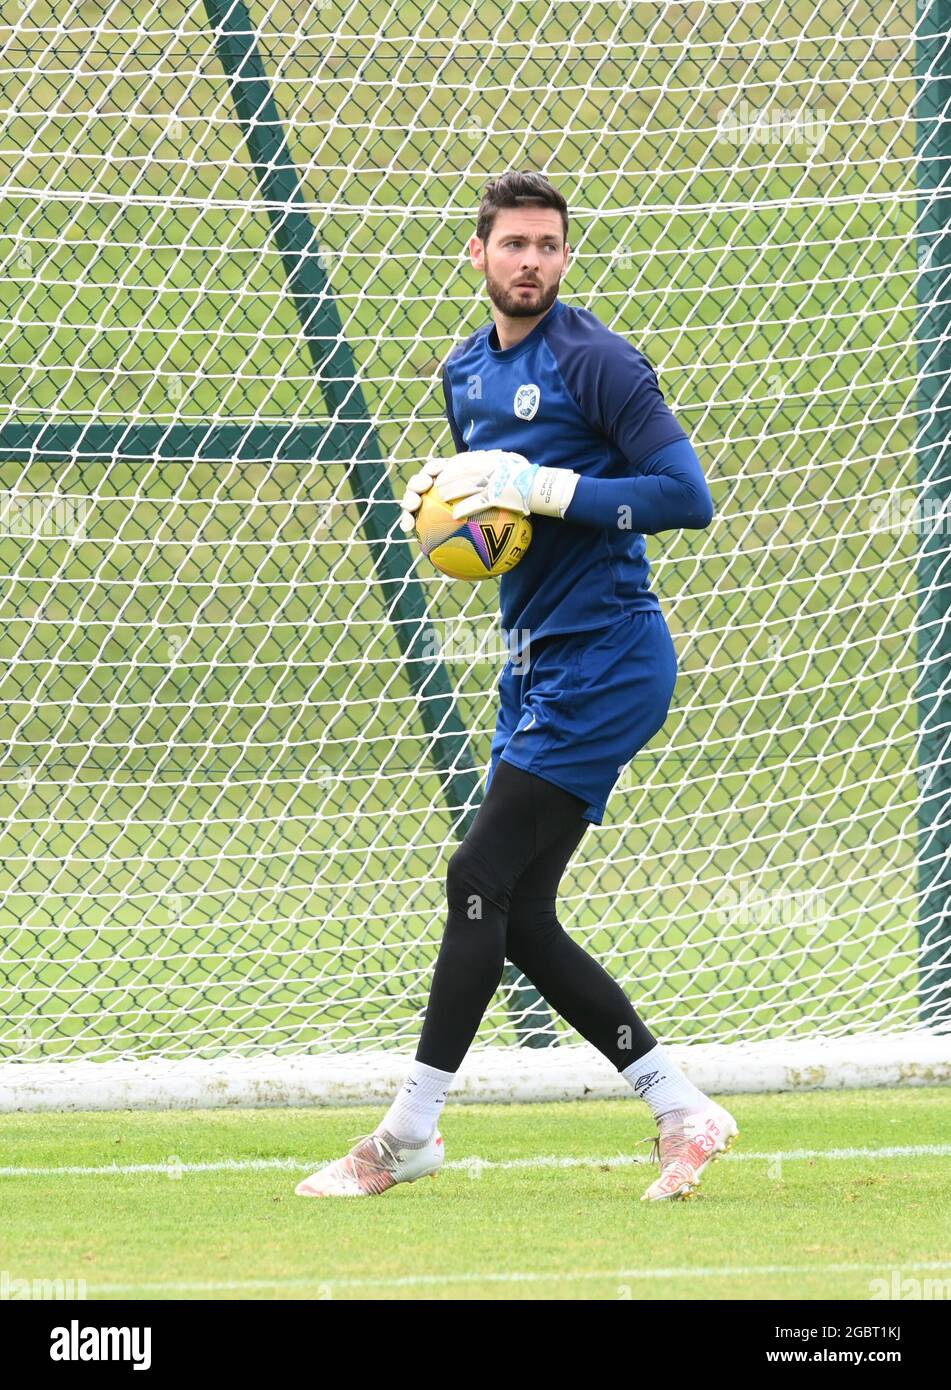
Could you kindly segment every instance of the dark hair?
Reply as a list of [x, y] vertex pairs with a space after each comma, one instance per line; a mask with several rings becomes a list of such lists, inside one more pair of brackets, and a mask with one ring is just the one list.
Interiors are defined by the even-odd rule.
[[498, 210], [532, 206], [549, 207], [561, 213], [565, 242], [568, 237], [568, 209], [566, 200], [541, 173], [510, 171], [486, 184], [479, 209], [476, 234], [483, 242], [488, 241]]

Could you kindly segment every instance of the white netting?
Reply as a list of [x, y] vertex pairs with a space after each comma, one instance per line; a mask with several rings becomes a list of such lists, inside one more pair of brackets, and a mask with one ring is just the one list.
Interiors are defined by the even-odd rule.
[[[940, 394], [947, 367], [942, 209], [947, 162], [915, 152], [947, 100], [946, 5], [762, 4], [251, 4], [254, 37], [231, 4], [62, 4], [0, 3], [0, 738], [0, 1055], [17, 1061], [244, 1056], [413, 1048], [443, 925], [445, 861], [487, 758], [501, 658], [493, 589], [445, 583], [400, 535], [391, 499], [420, 459], [450, 447], [437, 372], [451, 345], [487, 319], [486, 299], [464, 253], [483, 183], [507, 167], [541, 168], [570, 200], [574, 259], [563, 292], [644, 350], [703, 461], [718, 512], [710, 530], [649, 540], [655, 579], [682, 669], [669, 722], [633, 765], [564, 881], [562, 921], [602, 959], [665, 1041], [707, 1043], [851, 1036], [932, 1027], [951, 1017], [944, 833], [920, 845], [920, 816], [946, 803], [939, 738], [918, 759], [920, 684], [945, 678], [941, 525], [921, 522], [947, 471]], [[507, 980], [480, 1030], [479, 1047], [574, 1037]], [[256, 172], [235, 96], [244, 97], [270, 153]], [[278, 242], [305, 215], [317, 233], [308, 258]], [[253, 38], [266, 83], [247, 61], [233, 82], [221, 65]], [[426, 636], [425, 606], [442, 661], [404, 648]], [[287, 147], [260, 98], [275, 99]], [[301, 200], [274, 198], [297, 177]]]

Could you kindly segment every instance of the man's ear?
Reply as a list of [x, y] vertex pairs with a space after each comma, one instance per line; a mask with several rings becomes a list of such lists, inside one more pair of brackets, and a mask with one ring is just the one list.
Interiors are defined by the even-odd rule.
[[481, 239], [477, 236], [473, 235], [470, 240], [469, 244], [469, 248], [471, 264], [477, 269], [481, 270], [484, 269], [484, 245]]

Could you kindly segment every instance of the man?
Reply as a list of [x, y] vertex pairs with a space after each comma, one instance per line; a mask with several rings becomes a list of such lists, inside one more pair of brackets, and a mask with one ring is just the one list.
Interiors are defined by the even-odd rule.
[[738, 1131], [732, 1115], [697, 1089], [663, 1052], [614, 979], [558, 923], [555, 905], [559, 882], [589, 823], [601, 824], [607, 799], [622, 769], [665, 722], [677, 675], [676, 653], [657, 598], [649, 587], [644, 535], [678, 528], [701, 529], [713, 519], [712, 501], [696, 454], [666, 403], [648, 359], [586, 310], [567, 307], [557, 295], [570, 259], [565, 199], [541, 175], [511, 172], [487, 185], [470, 245], [471, 263], [484, 274], [494, 320], [449, 353], [443, 378], [446, 411], [458, 456], [431, 463], [409, 482], [400, 523], [409, 534], [423, 494], [434, 482], [458, 519], [493, 505], [533, 515], [533, 540], [520, 564], [500, 579], [502, 622], [513, 652], [499, 682], [500, 706], [485, 800], [447, 869], [448, 916], [414, 1066], [381, 1124], [349, 1153], [298, 1185], [298, 1195], [370, 1195], [436, 1171], [444, 1159], [438, 1116], [508, 959], [532, 982], [546, 1001], [610, 1060], [654, 1113], [661, 1173], [643, 1196], [646, 1201], [690, 1196], [709, 1162], [730, 1146]]

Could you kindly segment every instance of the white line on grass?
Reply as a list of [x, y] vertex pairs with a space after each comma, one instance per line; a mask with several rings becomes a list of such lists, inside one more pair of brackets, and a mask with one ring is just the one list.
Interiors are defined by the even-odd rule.
[[[507, 1284], [541, 1282], [610, 1281], [638, 1280], [699, 1279], [772, 1275], [789, 1275], [875, 1272], [880, 1275], [888, 1262], [883, 1260], [873, 1263], [787, 1265], [760, 1265], [705, 1267], [638, 1268], [601, 1271], [479, 1273], [417, 1275], [387, 1278], [327, 1278], [263, 1279], [239, 1281], [195, 1282], [159, 1282], [124, 1284], [87, 1284], [87, 1294], [106, 1295], [128, 1295], [135, 1292], [196, 1293], [303, 1288], [345, 1289], [350, 1288], [396, 1288], [467, 1283], [488, 1283]], [[901, 1272], [951, 1270], [951, 1261], [900, 1263]]]
[[[330, 1160], [303, 1160], [285, 1157], [197, 1162], [180, 1162], [176, 1159], [157, 1163], [32, 1167], [11, 1165], [0, 1167], [0, 1177], [105, 1176], [147, 1174], [217, 1173], [276, 1170], [291, 1171], [313, 1169], [317, 1163]], [[904, 1157], [951, 1157], [951, 1144], [923, 1144], [872, 1148], [803, 1149], [788, 1151], [736, 1152], [722, 1156], [720, 1162], [756, 1162], [868, 1159], [881, 1160]], [[647, 1164], [646, 1157], [621, 1154], [612, 1156], [588, 1157], [537, 1156], [531, 1158], [507, 1160], [490, 1160], [475, 1156], [445, 1162], [442, 1171], [471, 1171], [590, 1167], [619, 1167]]]

